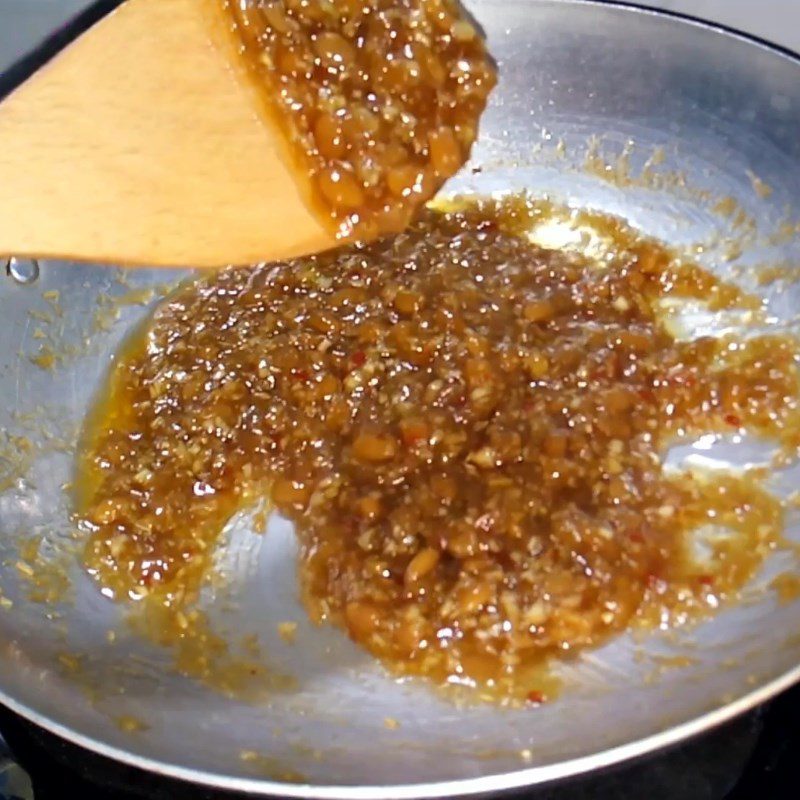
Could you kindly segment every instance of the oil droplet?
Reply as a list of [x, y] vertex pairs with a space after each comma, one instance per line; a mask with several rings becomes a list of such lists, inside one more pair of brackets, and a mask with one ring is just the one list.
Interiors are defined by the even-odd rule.
[[37, 260], [33, 259], [20, 259], [13, 257], [6, 262], [6, 273], [10, 277], [17, 283], [23, 285], [29, 285], [33, 283], [38, 279], [40, 272], [39, 264]]

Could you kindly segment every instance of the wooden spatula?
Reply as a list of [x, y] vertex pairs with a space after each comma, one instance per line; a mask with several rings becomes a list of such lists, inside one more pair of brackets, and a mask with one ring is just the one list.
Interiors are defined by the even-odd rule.
[[334, 235], [309, 207], [306, 182], [293, 171], [284, 140], [264, 114], [263, 101], [238, 54], [236, 41], [218, 0], [128, 0], [0, 104], [0, 254], [65, 258], [136, 265], [173, 266], [218, 266], [284, 258], [325, 249], [335, 244]]

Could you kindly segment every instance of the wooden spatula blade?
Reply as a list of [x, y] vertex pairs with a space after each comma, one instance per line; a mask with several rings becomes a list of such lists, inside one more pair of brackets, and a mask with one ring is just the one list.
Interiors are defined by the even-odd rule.
[[215, 0], [130, 0], [95, 26], [0, 105], [0, 253], [158, 266], [220, 266], [278, 259], [325, 249], [335, 244], [334, 235], [309, 206], [302, 179], [294, 174], [283, 139], [265, 114], [261, 98], [239, 57], [221, 5]]

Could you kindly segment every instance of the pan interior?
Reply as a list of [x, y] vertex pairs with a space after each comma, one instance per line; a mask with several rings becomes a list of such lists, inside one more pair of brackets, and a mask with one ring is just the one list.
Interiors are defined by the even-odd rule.
[[[418, 684], [391, 682], [371, 658], [333, 629], [310, 626], [295, 594], [295, 544], [289, 524], [272, 518], [267, 536], [255, 536], [246, 515], [233, 521], [219, 556], [229, 578], [224, 590], [208, 596], [209, 611], [223, 631], [258, 634], [272, 667], [297, 679], [258, 704], [231, 699], [173, 673], [168, 654], [131, 635], [121, 621], [121, 610], [100, 595], [78, 565], [67, 491], [79, 425], [121, 339], [184, 272], [120, 270], [43, 261], [37, 279], [27, 282], [19, 269], [0, 277], [0, 384], [5, 400], [0, 415], [0, 695], [21, 711], [104, 750], [174, 774], [262, 792], [302, 791], [273, 783], [293, 779], [312, 785], [304, 794], [337, 794], [335, 787], [364, 787], [365, 796], [425, 793], [418, 784], [476, 780], [439, 789], [458, 793], [537, 781], [632, 754], [638, 747], [597, 755], [647, 739], [647, 748], [668, 740], [674, 728], [709, 713], [705, 725], [760, 686], [787, 679], [800, 661], [799, 600], [781, 601], [769, 585], [776, 575], [797, 572], [796, 550], [777, 551], [744, 594], [742, 602], [690, 631], [622, 637], [560, 669], [566, 688], [558, 701], [535, 709], [505, 711], [488, 706], [455, 707]], [[473, 0], [468, 7], [485, 28], [502, 74], [470, 168], [449, 189], [485, 193], [524, 189], [576, 207], [590, 207], [623, 216], [639, 229], [679, 247], [692, 248], [704, 266], [764, 295], [773, 330], [795, 330], [800, 289], [790, 270], [800, 259], [800, 62], [741, 38], [674, 18], [595, 3], [514, 0]], [[701, 452], [701, 457], [722, 464], [761, 463], [769, 456], [756, 442], [745, 441]], [[786, 496], [797, 484], [797, 469], [775, 474], [774, 489]], [[280, 621], [298, 622], [296, 642], [287, 648], [276, 629]], [[800, 545], [800, 517], [788, 512], [786, 538]], [[765, 270], [786, 266], [779, 280], [759, 285]], [[45, 578], [33, 590], [26, 566], [31, 561]]]

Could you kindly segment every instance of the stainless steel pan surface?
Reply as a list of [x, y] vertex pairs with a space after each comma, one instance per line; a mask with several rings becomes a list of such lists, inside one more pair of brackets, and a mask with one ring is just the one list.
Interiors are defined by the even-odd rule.
[[[120, 608], [104, 598], [81, 570], [72, 531], [68, 489], [78, 428], [118, 344], [177, 273], [143, 271], [127, 274], [94, 266], [42, 262], [36, 276], [24, 262], [0, 277], [0, 701], [67, 739], [131, 764], [216, 787], [290, 796], [379, 798], [460, 795], [529, 785], [601, 767], [677, 741], [740, 713], [800, 678], [800, 599], [781, 602], [769, 585], [774, 575], [798, 570], [796, 550], [776, 551], [736, 606], [688, 631], [621, 637], [560, 669], [565, 688], [558, 699], [537, 709], [503, 710], [482, 704], [459, 708], [419, 684], [392, 682], [372, 659], [335, 630], [310, 625], [296, 597], [294, 536], [286, 523], [273, 519], [267, 536], [252, 535], [245, 517], [233, 524], [219, 556], [230, 576], [226, 594], [207, 598], [209, 613], [224, 631], [258, 633], [271, 663], [296, 677], [296, 686], [256, 704], [230, 699], [173, 672], [169, 655], [127, 631]], [[463, 191], [529, 190], [535, 195], [619, 214], [643, 230], [680, 247], [692, 245], [705, 265], [750, 286], [764, 265], [800, 263], [800, 62], [794, 56], [735, 34], [684, 19], [609, 4], [550, 0], [471, 0], [467, 6], [484, 27], [501, 69], [501, 82], [485, 119], [472, 166], [450, 188]], [[790, 330], [797, 324], [800, 286], [789, 278], [757, 288], [767, 300], [771, 325]], [[767, 463], [764, 446], [746, 441], [690, 453], [708, 463]], [[50, 598], [31, 591], [26, 543], [40, 539], [36, 567], [52, 577]], [[731, 249], [732, 222], [719, 201], [732, 197], [754, 223]], [[799, 484], [797, 468], [774, 474], [774, 490], [787, 496]], [[286, 619], [299, 622], [296, 644], [283, 647], [275, 626]], [[800, 515], [788, 514], [787, 539], [800, 545]]]

